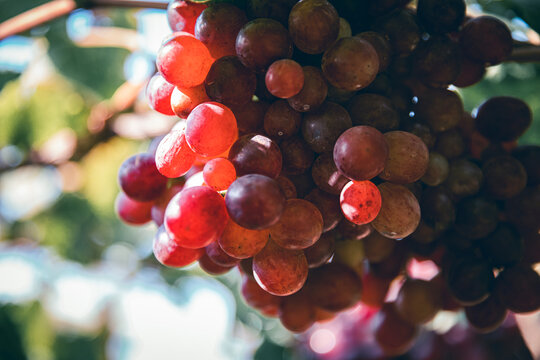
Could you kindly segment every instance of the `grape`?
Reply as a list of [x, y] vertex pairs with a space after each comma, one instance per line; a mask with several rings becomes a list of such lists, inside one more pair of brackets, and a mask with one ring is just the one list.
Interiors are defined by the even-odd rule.
[[[280, 302], [281, 303], [282, 299], [281, 297], [273, 295], [262, 289], [256, 281], [252, 278], [246, 276], [243, 279], [241, 290], [241, 292], [245, 301], [248, 305], [257, 309], [263, 310], [267, 308], [279, 307]], [[250, 268], [248, 272], [252, 274], [252, 269]]]
[[476, 115], [476, 126], [479, 132], [487, 138], [494, 141], [510, 141], [515, 140], [525, 132], [532, 122], [532, 115], [529, 106], [521, 100], [513, 97], [503, 96], [493, 97], [481, 104]]
[[446, 273], [446, 281], [451, 292], [460, 304], [469, 306], [477, 304], [487, 299], [491, 291], [493, 285], [494, 279], [493, 271], [487, 261], [469, 256], [460, 256], [451, 262]]
[[338, 104], [330, 102], [326, 102], [317, 109], [304, 115], [304, 119], [302, 123], [302, 134], [304, 139], [309, 145], [312, 150], [318, 153], [328, 152], [332, 150], [336, 141], [341, 134], [352, 126], [351, 119], [346, 109]]
[[376, 342], [385, 354], [390, 356], [399, 355], [404, 353], [411, 348], [418, 333], [418, 327], [407, 322], [400, 317], [396, 311], [394, 303], [385, 303], [372, 321], [372, 327]]
[[170, 83], [181, 88], [190, 88], [202, 84], [212, 64], [213, 60], [205, 45], [190, 34], [181, 32], [172, 35], [167, 41], [162, 44], [157, 56], [156, 62], [158, 70], [165, 79]]
[[482, 333], [487, 333], [495, 330], [506, 320], [507, 310], [501, 303], [496, 296], [489, 296], [487, 299], [480, 303], [469, 307], [465, 307], [465, 314], [469, 324], [475, 328], [478, 331]]
[[235, 167], [237, 175], [241, 176], [249, 174], [259, 174], [274, 178], [278, 177], [282, 168], [282, 156], [279, 148], [274, 141], [269, 138], [262, 135], [249, 134], [241, 137], [234, 143], [229, 152], [229, 159]]
[[302, 118], [301, 114], [293, 109], [286, 101], [280, 99], [271, 104], [264, 116], [264, 129], [267, 135], [270, 137], [278, 139], [282, 139], [290, 137], [294, 135], [298, 132]]
[[306, 0], [296, 3], [289, 14], [288, 27], [293, 41], [297, 48], [306, 53], [311, 54], [315, 54], [322, 53], [332, 45], [337, 38], [339, 31], [339, 16], [335, 8], [327, 0]]
[[218, 59], [224, 56], [231, 55], [236, 55], [235, 46], [236, 38], [239, 31], [247, 22], [247, 18], [243, 10], [231, 4], [225, 3], [216, 3], [211, 5], [201, 13], [197, 19], [195, 27], [195, 37], [201, 41], [208, 49], [211, 55], [214, 59]]
[[276, 60], [284, 58], [291, 58], [293, 49], [292, 41], [286, 28], [278, 22], [272, 19], [260, 18], [251, 21], [244, 25], [237, 35], [235, 47], [237, 55], [242, 63], [247, 67], [257, 72], [263, 72]]
[[303, 249], [313, 245], [318, 240], [322, 233], [323, 225], [323, 219], [321, 214], [317, 207], [308, 201], [300, 199], [288, 199], [284, 210], [279, 221], [269, 229], [272, 240], [278, 245], [284, 248], [296, 250], [297, 249]]
[[372, 231], [367, 237], [363, 238], [364, 251], [366, 259], [371, 262], [375, 263], [380, 262], [389, 257], [392, 253], [396, 244], [395, 240], [383, 236], [376, 231]]
[[381, 72], [387, 69], [391, 61], [392, 55], [392, 49], [388, 39], [381, 34], [374, 31], [363, 32], [356, 35], [354, 35], [370, 43], [376, 51], [379, 61], [379, 71]]
[[342, 219], [343, 217], [339, 204], [339, 197], [337, 196], [326, 193], [318, 189], [314, 189], [304, 198], [314, 204], [318, 208], [322, 215], [324, 224], [323, 227], [323, 232], [325, 232], [334, 229]]
[[388, 156], [388, 145], [384, 136], [375, 128], [368, 126], [356, 126], [345, 131], [338, 139], [335, 144], [333, 152], [334, 162], [343, 175], [354, 181], [369, 180], [382, 172], [386, 163]]
[[431, 131], [430, 127], [420, 122], [413, 121], [404, 124], [403, 129], [421, 138], [428, 148], [429, 149], [433, 149], [437, 139], [436, 138], [435, 134]]
[[153, 154], [141, 153], [132, 156], [123, 162], [119, 169], [118, 178], [120, 186], [125, 194], [133, 200], [143, 202], [156, 199], [166, 190], [167, 178], [160, 174], [157, 169]]
[[237, 137], [237, 126], [235, 117], [231, 110], [225, 106], [216, 102], [206, 102], [197, 106], [190, 114], [187, 119], [186, 130], [186, 139], [189, 146], [195, 153], [205, 156], [216, 156], [221, 154], [227, 150], [233, 144]]
[[229, 186], [236, 178], [236, 171], [234, 166], [229, 160], [222, 158], [216, 158], [211, 160], [206, 163], [203, 170], [203, 174], [204, 182], [209, 186], [215, 190], [218, 191], [226, 190]]
[[421, 203], [421, 207], [423, 211], [423, 218], [426, 223], [434, 228], [435, 232], [439, 233], [449, 228], [454, 222], [456, 218], [456, 209], [451, 197], [451, 195], [446, 188], [441, 186], [425, 189], [422, 195]]
[[538, 218], [538, 214], [540, 213], [540, 186], [537, 186], [525, 188], [520, 194], [513, 198], [506, 201], [505, 207], [506, 209], [506, 214], [511, 222], [515, 224], [523, 230], [533, 230], [537, 233], [540, 229], [540, 226]]
[[270, 240], [260, 252], [253, 257], [253, 270], [257, 283], [265, 290], [271, 294], [279, 296], [283, 296], [290, 295], [300, 290], [306, 281], [308, 273], [308, 268], [307, 261], [304, 254], [301, 250], [292, 250], [282, 248]]
[[166, 208], [171, 199], [179, 192], [183, 189], [183, 184], [174, 184], [169, 188], [157, 199], [153, 203], [151, 210], [151, 217], [158, 227], [159, 226], [163, 225]]
[[464, 200], [458, 204], [456, 215], [455, 229], [462, 235], [472, 239], [476, 239], [484, 237], [490, 234], [497, 226], [499, 213], [498, 208], [495, 202], [486, 199], [482, 197], [472, 197]]
[[360, 276], [362, 269], [362, 263], [365, 257], [363, 246], [363, 242], [352, 239], [342, 239], [336, 242], [334, 256], [331, 263], [336, 263], [346, 265], [356, 272]]
[[400, 120], [399, 114], [390, 100], [382, 95], [366, 93], [362, 93], [354, 96], [350, 101], [347, 107], [353, 124], [354, 126], [363, 125], [371, 126], [382, 132], [396, 129], [398, 127]]
[[411, 0], [382, 0], [375, 2], [370, 2], [368, 8], [369, 14], [373, 16], [380, 16], [393, 11], [401, 7], [405, 7]]
[[199, 265], [203, 271], [204, 270], [207, 273], [213, 275], [220, 275], [225, 273], [231, 270], [234, 266], [223, 266], [216, 263], [205, 253], [204, 253], [199, 260]]
[[244, 66], [236, 56], [224, 56], [215, 61], [212, 65], [204, 82], [205, 86], [206, 92], [211, 99], [228, 106], [235, 105], [244, 105], [251, 101], [256, 89], [257, 81], [255, 74], [249, 69]]
[[366, 305], [370, 307], [376, 308], [380, 308], [384, 303], [391, 281], [391, 280], [381, 278], [376, 276], [367, 268], [362, 272], [361, 282], [362, 280], [362, 293], [361, 302]]
[[279, 312], [279, 317], [283, 326], [290, 331], [298, 333], [306, 331], [315, 321], [315, 309], [312, 305], [309, 297], [306, 291], [300, 291], [292, 295], [284, 297], [280, 303]]
[[384, 34], [389, 40], [395, 55], [400, 56], [410, 54], [416, 47], [420, 40], [420, 30], [413, 16], [408, 12], [404, 10], [397, 10], [380, 19], [375, 29], [376, 31]]
[[465, 139], [456, 128], [438, 134], [436, 143], [435, 150], [444, 156], [448, 159], [452, 159], [461, 156], [465, 152], [466, 148]]
[[447, 159], [442, 155], [436, 152], [430, 152], [429, 155], [428, 167], [421, 179], [426, 185], [431, 186], [436, 186], [440, 184], [446, 180], [449, 174], [449, 165]]
[[263, 126], [264, 117], [266, 112], [269, 107], [268, 103], [264, 101], [251, 101], [244, 105], [240, 106], [231, 106], [230, 108], [233, 112], [237, 121], [237, 125], [240, 135], [243, 135], [251, 133], [258, 132]]
[[227, 223], [228, 219], [227, 212], [223, 198], [216, 192], [207, 187], [199, 186], [189, 188], [185, 188], [171, 199], [165, 213], [164, 223], [168, 233], [177, 241], [180, 246], [191, 248], [201, 248], [216, 240], [222, 233]]
[[280, 147], [283, 158], [283, 171], [285, 174], [294, 175], [301, 174], [310, 168], [314, 160], [314, 154], [305, 141], [300, 138], [295, 136], [284, 140], [281, 142]]
[[335, 231], [332, 231], [321, 234], [320, 238], [312, 245], [304, 249], [304, 253], [306, 257], [308, 264], [309, 268], [313, 268], [321, 266], [329, 261], [332, 256], [334, 255], [335, 245], [337, 235]]
[[269, 230], [250, 230], [242, 227], [230, 219], [223, 232], [219, 238], [218, 242], [223, 251], [230, 256], [239, 259], [244, 259], [252, 257], [264, 248], [269, 238]]
[[503, 267], [517, 264], [523, 256], [523, 241], [516, 227], [508, 223], [500, 223], [495, 231], [487, 237], [482, 239], [480, 243], [480, 246], [485, 258], [487, 258], [494, 267]]
[[356, 224], [360, 225], [369, 223], [375, 219], [381, 208], [381, 195], [376, 185], [369, 181], [350, 181], [342, 190], [340, 196], [340, 203], [341, 209], [346, 219]]
[[405, 272], [405, 268], [406, 262], [409, 255], [405, 247], [404, 242], [396, 242], [396, 243], [390, 255], [386, 257], [382, 260], [378, 262], [369, 262], [369, 270], [376, 276], [391, 281], [399, 275]]
[[160, 113], [166, 115], [173, 115], [175, 114], [171, 106], [171, 95], [173, 92], [175, 87], [166, 80], [159, 74], [155, 74], [149, 81], [146, 90], [146, 96], [149, 104], [151, 108]]
[[247, 13], [250, 18], [270, 18], [278, 21], [284, 25], [287, 26], [290, 11], [294, 5], [298, 0], [275, 0], [271, 1], [263, 0], [248, 0], [247, 5]]
[[169, 25], [173, 32], [184, 31], [194, 35], [195, 24], [198, 17], [203, 10], [207, 8], [207, 4], [195, 3], [190, 1], [178, 0], [172, 0], [167, 7], [167, 16]]
[[469, 58], [465, 55], [461, 53], [460, 64], [460, 71], [458, 76], [453, 83], [455, 86], [463, 88], [473, 85], [479, 82], [484, 76], [486, 72], [485, 66], [480, 62], [475, 61]]
[[388, 158], [383, 170], [378, 176], [382, 179], [393, 183], [402, 184], [411, 183], [417, 181], [423, 176], [427, 169], [429, 158], [429, 152], [424, 142], [414, 134], [402, 131], [394, 131], [383, 134], [388, 146]]
[[421, 95], [415, 107], [415, 114], [419, 120], [427, 123], [434, 132], [441, 132], [456, 127], [461, 120], [464, 111], [461, 99], [457, 93], [444, 89], [434, 89]]
[[203, 85], [199, 85], [191, 88], [182, 89], [175, 87], [171, 95], [170, 101], [170, 105], [174, 113], [178, 116], [182, 118], [187, 118], [190, 112], [198, 105], [202, 103], [210, 100]]
[[237, 224], [248, 229], [255, 230], [265, 229], [277, 223], [285, 207], [286, 202], [285, 197], [281, 191], [276, 181], [266, 176], [258, 174], [250, 174], [239, 177], [229, 187], [225, 201], [229, 215]]
[[459, 45], [455, 42], [446, 36], [433, 36], [426, 41], [419, 44], [414, 53], [414, 70], [417, 77], [426, 85], [432, 87], [439, 87], [443, 88], [453, 83], [459, 77], [461, 62]]
[[184, 267], [198, 260], [205, 252], [203, 248], [196, 249], [192, 249], [181, 247], [167, 232], [164, 226], [160, 226], [158, 229], [153, 241], [153, 252], [155, 257], [163, 265], [171, 267]]
[[422, 324], [427, 322], [435, 316], [439, 310], [441, 302], [439, 288], [434, 283], [419, 279], [407, 279], [402, 286], [395, 301], [395, 310], [402, 318], [412, 324]]
[[187, 143], [184, 131], [175, 130], [166, 135], [160, 142], [156, 151], [155, 160], [157, 170], [164, 176], [171, 178], [179, 177], [187, 173], [195, 162], [196, 156]]
[[379, 70], [379, 59], [376, 51], [370, 43], [358, 37], [341, 38], [327, 50], [324, 54], [321, 64], [322, 71], [327, 80], [334, 86], [340, 89], [351, 91], [359, 90], [368, 86], [375, 78]]
[[450, 165], [450, 170], [445, 185], [453, 195], [459, 198], [476, 194], [480, 190], [484, 177], [482, 170], [474, 163], [465, 159], [454, 160]]
[[394, 239], [398, 239], [403, 238], [409, 235], [415, 230], [419, 223], [420, 219], [420, 207], [416, 198], [408, 189], [403, 186], [390, 183], [383, 183], [377, 187], [380, 191], [382, 200], [382, 206], [378, 216], [372, 221], [372, 227], [384, 236]]
[[497, 156], [499, 157], [494, 157], [484, 163], [482, 169], [485, 179], [485, 186], [487, 190], [494, 198], [501, 199], [508, 199], [517, 195], [526, 187], [527, 181], [527, 174], [522, 164], [516, 159], [510, 156]]
[[498, 64], [508, 57], [512, 53], [513, 43], [511, 33], [505, 23], [495, 17], [489, 16], [480, 16], [468, 20], [464, 25], [460, 33], [460, 45], [466, 55], [472, 59], [491, 65]]
[[319, 189], [332, 194], [339, 195], [344, 186], [350, 181], [339, 172], [335, 164], [331, 153], [323, 153], [314, 161], [312, 168], [312, 176], [315, 183]]
[[355, 272], [347, 266], [337, 263], [330, 263], [314, 269], [313, 268], [310, 274], [307, 285], [307, 290], [310, 294], [310, 298], [313, 304], [325, 310], [335, 312], [349, 308], [355, 305], [360, 299], [362, 289], [360, 280]]
[[117, 196], [115, 202], [115, 210], [121, 220], [128, 224], [135, 225], [141, 225], [146, 223], [151, 220], [151, 209], [154, 203], [153, 201], [145, 202], [141, 202], [133, 200], [126, 195], [121, 191]]
[[527, 185], [532, 186], [540, 184], [540, 168], [538, 165], [540, 162], [540, 146], [536, 145], [526, 145], [524, 146], [519, 146], [512, 151], [512, 156], [518, 160], [519, 160], [525, 169], [527, 174]]
[[307, 112], [316, 109], [323, 103], [327, 96], [328, 88], [326, 81], [321, 71], [318, 67], [310, 66], [303, 66], [304, 80], [304, 84], [299, 93], [287, 99], [290, 106], [295, 110], [301, 112]]
[[418, 0], [417, 12], [418, 20], [423, 27], [430, 33], [445, 33], [455, 31], [457, 31], [465, 17], [466, 4], [465, 4], [464, 0]]
[[286, 59], [280, 59], [282, 60], [277, 60], [270, 65], [265, 76], [265, 83], [267, 88], [271, 94], [279, 98], [285, 99], [297, 95], [302, 90], [304, 83], [304, 75], [302, 67], [294, 60]]
[[440, 239], [443, 244], [450, 250], [457, 252], [466, 252], [473, 247], [473, 240], [459, 234], [453, 230], [449, 230], [449, 231], [442, 235]]
[[527, 313], [535, 311], [540, 308], [540, 275], [529, 267], [522, 265], [506, 268], [499, 274], [496, 280], [496, 294], [506, 308], [516, 313]]
[[230, 256], [222, 250], [218, 242], [213, 242], [208, 245], [205, 248], [206, 255], [216, 264], [221, 266], [226, 267], [236, 266], [241, 260]]
[[289, 178], [281, 175], [275, 180], [278, 182], [280, 188], [285, 196], [286, 200], [287, 199], [297, 198], [297, 193], [295, 185]]

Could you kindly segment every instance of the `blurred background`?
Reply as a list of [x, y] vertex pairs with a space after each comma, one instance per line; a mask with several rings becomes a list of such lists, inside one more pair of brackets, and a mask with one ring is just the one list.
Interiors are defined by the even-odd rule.
[[[240, 277], [236, 270], [214, 278], [208, 276], [196, 265], [179, 270], [165, 268], [154, 259], [151, 247], [155, 226], [130, 227], [121, 223], [114, 213], [114, 200], [118, 192], [117, 171], [123, 160], [134, 153], [146, 151], [152, 138], [167, 132], [178, 119], [161, 115], [149, 109], [144, 96], [144, 86], [155, 70], [155, 55], [163, 37], [170, 33], [164, 10], [107, 7], [90, 10], [80, 9], [22, 34], [0, 41], [0, 359], [64, 360], [209, 359], [362, 359], [368, 348], [357, 345], [370, 342], [367, 322], [373, 311], [360, 306], [330, 322], [315, 326], [302, 336], [293, 336], [275, 320], [264, 317], [244, 303], [239, 294]], [[441, 313], [429, 326], [407, 359], [436, 359], [436, 351], [465, 351], [460, 359], [530, 359], [513, 317], [491, 335], [478, 335], [468, 328], [462, 314]], [[540, 64], [532, 62], [504, 64], [490, 68], [484, 80], [475, 86], [460, 90], [466, 109], [471, 111], [487, 98], [497, 95], [512, 95], [525, 100], [534, 112], [534, 123], [520, 141], [524, 144], [540, 144]], [[506, 20], [516, 40], [540, 44], [540, 5], [537, 0], [467, 1], [473, 13], [492, 13]], [[0, 0], [0, 22], [45, 2], [41, 0]]]

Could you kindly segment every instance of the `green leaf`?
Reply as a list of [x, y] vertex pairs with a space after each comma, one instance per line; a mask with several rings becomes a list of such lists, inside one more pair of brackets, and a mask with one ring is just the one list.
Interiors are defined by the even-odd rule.
[[56, 68], [60, 73], [68, 78], [78, 85], [91, 90], [98, 94], [100, 98], [105, 99], [110, 98], [116, 89], [125, 81], [124, 77], [123, 66], [125, 59], [129, 53], [127, 50], [118, 48], [84, 48], [76, 46], [67, 36], [65, 19], [59, 19], [51, 24], [50, 30], [46, 33], [46, 37], [49, 42], [49, 48], [48, 53]]

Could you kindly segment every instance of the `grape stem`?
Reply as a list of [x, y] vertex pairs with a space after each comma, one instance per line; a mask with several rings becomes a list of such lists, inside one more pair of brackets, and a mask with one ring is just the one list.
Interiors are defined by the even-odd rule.
[[[80, 7], [76, 0], [54, 0], [31, 9], [0, 23], [0, 40], [4, 39], [10, 36], [26, 31], [62, 16], [66, 15]], [[145, 8], [166, 9], [168, 4], [166, 1], [128, 0], [85, 0], [84, 4], [86, 8], [101, 7], [128, 7]]]
[[523, 46], [519, 47], [514, 47], [512, 54], [504, 62], [517, 62], [521, 63], [536, 62], [540, 62], [540, 46]]

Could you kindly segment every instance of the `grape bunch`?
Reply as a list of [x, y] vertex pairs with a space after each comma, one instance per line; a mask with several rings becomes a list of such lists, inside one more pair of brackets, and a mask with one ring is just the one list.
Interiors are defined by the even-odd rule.
[[[285, 328], [298, 333], [360, 302], [380, 310], [373, 322], [374, 338], [387, 355], [406, 353], [421, 327], [441, 310], [464, 311], [469, 323], [483, 333], [499, 327], [509, 311], [521, 313], [540, 309], [540, 277], [531, 266], [540, 261], [540, 146], [518, 146], [516, 141], [532, 123], [531, 109], [520, 99], [504, 96], [492, 98], [481, 104], [474, 116], [465, 111], [457, 87], [467, 87], [481, 80], [487, 67], [503, 62], [512, 52], [512, 37], [505, 23], [491, 16], [466, 17], [464, 0], [419, 0], [415, 8], [406, 1], [248, 0], [242, 8], [228, 2], [199, 3], [175, 0], [168, 5], [168, 20], [173, 33], [164, 40], [156, 59], [158, 73], [148, 82], [147, 101], [155, 111], [180, 118], [172, 130], [152, 143], [147, 153], [136, 154], [124, 162], [119, 171], [120, 193], [117, 199], [117, 213], [125, 222], [136, 225], [152, 221], [159, 227], [153, 243], [154, 256], [165, 266], [183, 267], [196, 261], [209, 274], [222, 274], [237, 266], [244, 277], [241, 291], [247, 303], [268, 316], [278, 316]], [[432, 260], [441, 271], [431, 279], [419, 279], [405, 269], [411, 258]], [[396, 298], [388, 301], [388, 288], [395, 282], [403, 283]]]

